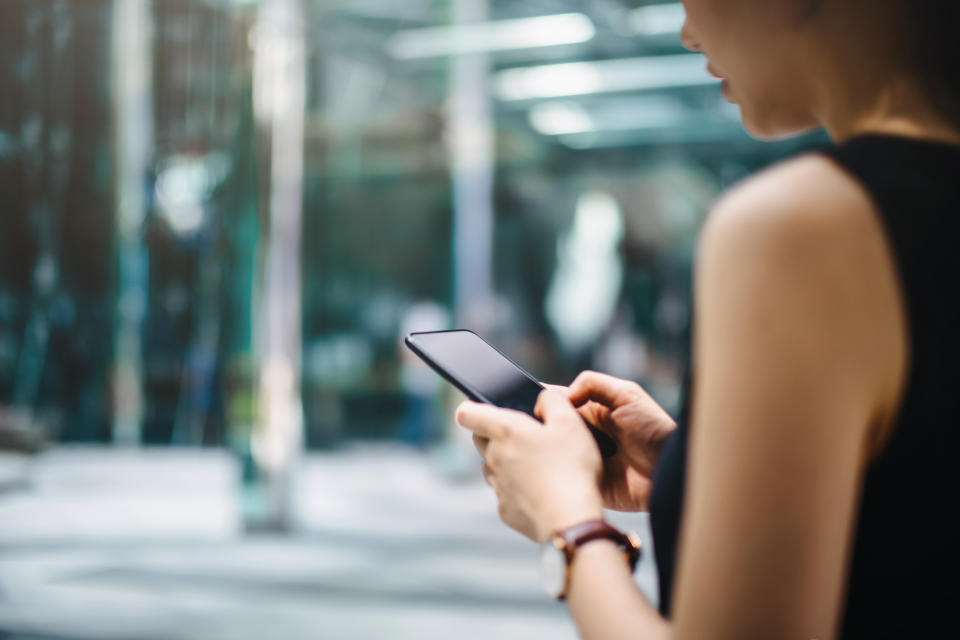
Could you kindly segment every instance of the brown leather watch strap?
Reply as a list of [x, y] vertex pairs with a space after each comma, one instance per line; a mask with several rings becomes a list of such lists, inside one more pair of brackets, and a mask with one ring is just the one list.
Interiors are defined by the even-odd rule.
[[640, 546], [639, 541], [635, 536], [631, 536], [620, 531], [599, 518], [580, 523], [559, 531], [556, 535], [564, 540], [564, 549], [568, 564], [572, 561], [575, 550], [586, 543], [599, 539], [608, 539], [619, 545], [623, 550], [631, 570], [635, 569], [640, 553]]

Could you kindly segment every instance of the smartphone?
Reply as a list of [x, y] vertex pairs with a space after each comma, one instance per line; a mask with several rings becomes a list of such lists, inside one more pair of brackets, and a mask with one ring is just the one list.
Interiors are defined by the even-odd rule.
[[[445, 379], [472, 400], [523, 412], [535, 418], [534, 411], [538, 396], [545, 389], [541, 383], [475, 333], [468, 330], [410, 333], [404, 340], [406, 346]], [[603, 457], [612, 457], [618, 448], [612, 437], [585, 421], [595, 439]]]

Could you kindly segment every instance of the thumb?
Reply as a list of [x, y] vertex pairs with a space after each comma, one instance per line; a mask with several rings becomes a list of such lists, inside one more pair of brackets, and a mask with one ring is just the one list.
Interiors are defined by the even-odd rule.
[[554, 420], [560, 419], [566, 416], [576, 416], [579, 421], [579, 415], [569, 400], [562, 392], [551, 389], [545, 389], [539, 396], [534, 411], [535, 415], [545, 423]]

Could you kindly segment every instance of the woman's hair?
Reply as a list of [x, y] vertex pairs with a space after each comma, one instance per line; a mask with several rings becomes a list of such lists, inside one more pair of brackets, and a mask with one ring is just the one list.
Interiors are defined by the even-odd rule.
[[960, 124], [960, 36], [960, 0], [900, 0], [904, 13], [909, 60], [913, 71], [918, 75], [939, 109], [956, 123]]
[[[900, 41], [905, 48], [904, 56], [909, 72], [916, 75], [940, 112], [960, 125], [960, 0], [834, 0], [841, 2], [858, 2], [858, 10], [876, 9], [878, 3], [891, 3], [886, 6], [893, 9], [891, 17], [896, 16], [896, 29], [902, 29]], [[801, 0], [800, 5], [800, 23], [817, 13], [826, 0]]]

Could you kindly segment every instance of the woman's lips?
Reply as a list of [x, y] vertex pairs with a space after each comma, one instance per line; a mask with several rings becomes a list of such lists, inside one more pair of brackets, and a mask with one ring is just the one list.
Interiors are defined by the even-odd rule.
[[709, 74], [714, 77], [720, 79], [724, 79], [724, 78], [713, 66], [708, 64], [707, 69], [706, 69]]

